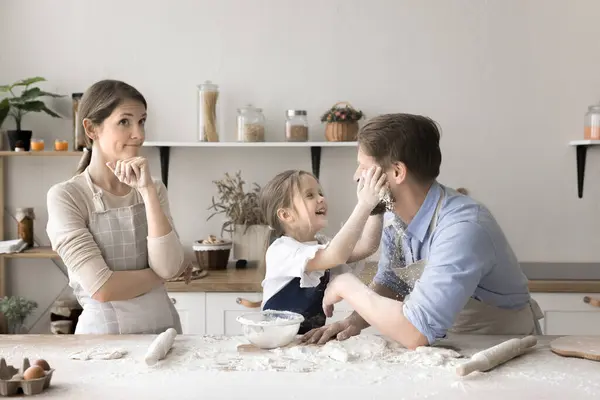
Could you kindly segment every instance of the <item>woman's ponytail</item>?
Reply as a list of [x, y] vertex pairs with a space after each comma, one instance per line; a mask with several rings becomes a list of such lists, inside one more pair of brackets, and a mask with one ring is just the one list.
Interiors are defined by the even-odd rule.
[[83, 152], [83, 156], [81, 158], [76, 171], [76, 175], [80, 174], [89, 166], [91, 159], [92, 148], [91, 145], [88, 149], [88, 147], [84, 148]]

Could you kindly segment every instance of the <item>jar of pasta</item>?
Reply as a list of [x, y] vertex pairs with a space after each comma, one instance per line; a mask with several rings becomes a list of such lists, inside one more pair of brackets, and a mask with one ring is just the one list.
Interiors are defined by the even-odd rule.
[[309, 127], [306, 110], [288, 110], [286, 119], [285, 126], [286, 141], [293, 142], [301, 142], [308, 141], [308, 125]]
[[199, 141], [206, 142], [219, 142], [219, 135], [217, 123], [219, 90], [218, 85], [214, 84], [210, 81], [206, 81], [202, 84], [198, 85], [198, 129]]
[[237, 127], [237, 140], [240, 142], [263, 142], [265, 139], [265, 118], [262, 112], [262, 109], [254, 107], [252, 105], [248, 105], [239, 109], [238, 108]]

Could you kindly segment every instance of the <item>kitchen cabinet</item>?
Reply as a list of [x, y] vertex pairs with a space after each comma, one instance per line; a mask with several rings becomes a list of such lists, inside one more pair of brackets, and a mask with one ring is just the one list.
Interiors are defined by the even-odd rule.
[[169, 296], [179, 314], [181, 322], [183, 334], [197, 334], [202, 335], [206, 334], [206, 320], [205, 316], [206, 312], [206, 293], [202, 292], [193, 292], [189, 293], [179, 292], [170, 292]]
[[239, 296], [250, 301], [260, 301], [262, 297], [262, 293], [239, 293], [231, 292], [227, 293], [223, 292], [210, 292], [206, 294], [206, 320], [207, 334], [216, 335], [242, 335], [241, 325], [236, 320], [237, 317], [245, 313], [260, 309], [253, 309], [237, 304], [236, 300]]
[[553, 293], [535, 292], [530, 294], [538, 303], [543, 312], [544, 316], [540, 323], [544, 335], [600, 335], [600, 308], [586, 303], [583, 300], [586, 295], [592, 298], [600, 298], [600, 295], [592, 293]]
[[[180, 316], [183, 334], [234, 335], [242, 335], [241, 326], [236, 320], [239, 315], [256, 310], [237, 304], [237, 298], [241, 297], [251, 301], [261, 301], [262, 293], [251, 293], [245, 292], [241, 293], [229, 292], [170, 292], [169, 296]], [[336, 305], [332, 318], [327, 319], [328, 324], [341, 320], [351, 314], [353, 310], [346, 301], [342, 301]], [[378, 333], [374, 328], [369, 327], [362, 333]]]
[[[237, 316], [254, 310], [238, 304], [235, 299], [242, 297], [251, 301], [260, 301], [263, 293], [209, 292], [170, 292], [169, 295], [180, 316], [184, 334], [241, 335], [241, 326], [236, 320]], [[535, 292], [531, 295], [539, 304], [544, 314], [544, 318], [539, 321], [544, 335], [600, 335], [600, 308], [583, 302], [585, 296], [600, 298], [599, 294], [589, 293], [551, 293]], [[354, 311], [347, 302], [343, 301], [335, 305], [333, 316], [327, 320], [328, 324], [345, 318]], [[369, 327], [362, 333], [379, 334], [376, 329]]]

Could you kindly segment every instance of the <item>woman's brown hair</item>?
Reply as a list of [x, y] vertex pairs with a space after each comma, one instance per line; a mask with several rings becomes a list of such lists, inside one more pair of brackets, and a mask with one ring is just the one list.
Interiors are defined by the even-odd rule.
[[[103, 123], [105, 119], [109, 117], [117, 107], [127, 100], [132, 100], [140, 102], [147, 109], [147, 102], [141, 93], [136, 89], [130, 85], [124, 82], [116, 80], [102, 80], [95, 83], [87, 89], [80, 101], [78, 112], [79, 116], [77, 123], [82, 131], [84, 130], [83, 119], [89, 119], [95, 125], [99, 125]], [[76, 174], [82, 173], [90, 163], [92, 148], [92, 141], [86, 133], [85, 138], [86, 148], [77, 168]]]

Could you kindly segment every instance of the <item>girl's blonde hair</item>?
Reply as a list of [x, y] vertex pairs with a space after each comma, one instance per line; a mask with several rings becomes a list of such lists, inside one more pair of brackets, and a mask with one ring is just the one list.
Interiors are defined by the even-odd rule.
[[306, 175], [314, 177], [318, 181], [314, 175], [306, 171], [298, 170], [287, 170], [277, 175], [272, 179], [262, 188], [259, 198], [259, 205], [267, 224], [274, 230], [276, 238], [282, 236], [285, 232], [284, 227], [277, 214], [279, 209], [286, 208], [292, 208], [294, 195], [300, 191], [301, 177]]

